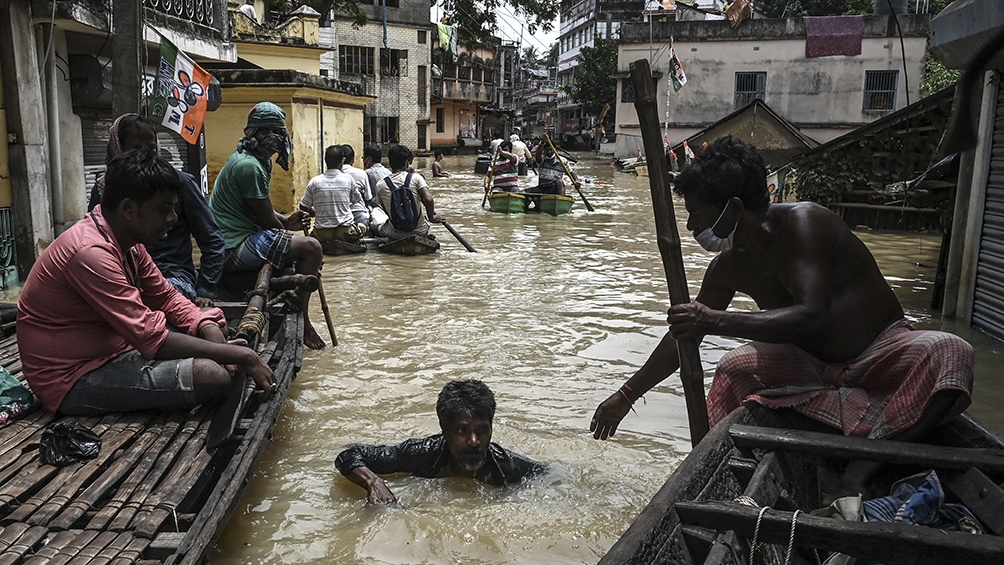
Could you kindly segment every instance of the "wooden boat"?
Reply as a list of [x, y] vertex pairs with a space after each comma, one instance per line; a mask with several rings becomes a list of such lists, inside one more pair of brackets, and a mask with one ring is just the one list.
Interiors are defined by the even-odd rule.
[[574, 198], [566, 195], [544, 194], [528, 192], [524, 193], [500, 192], [489, 194], [488, 199], [491, 211], [501, 213], [511, 214], [528, 213], [545, 213], [555, 216], [569, 213], [574, 203]]
[[[885, 564], [975, 564], [1004, 563], [1004, 492], [999, 485], [1004, 477], [1004, 440], [965, 414], [945, 424], [925, 438], [923, 444], [845, 437], [791, 411], [775, 411], [753, 405], [738, 409], [712, 429], [679, 466], [633, 524], [599, 563], [606, 565], [633, 563], [658, 564], [749, 564], [751, 537], [764, 544], [757, 553], [756, 563], [785, 563], [790, 546], [793, 563], [816, 563], [832, 551]], [[835, 486], [846, 462], [857, 459], [880, 461], [885, 464], [869, 486], [875, 496], [886, 496], [894, 481], [934, 468], [951, 498], [962, 502], [982, 522], [985, 535], [937, 530], [930, 527], [886, 522], [854, 522], [808, 515], [808, 511], [817, 508], [824, 492]]]
[[440, 248], [440, 243], [428, 237], [415, 235], [395, 240], [387, 238], [364, 238], [355, 243], [340, 241], [322, 242], [322, 250], [325, 255], [334, 256], [363, 253], [376, 250], [383, 253], [412, 256], [434, 253]]
[[[72, 418], [101, 436], [102, 444], [96, 459], [59, 468], [40, 462], [39, 443], [46, 425], [61, 419], [38, 408], [0, 430], [0, 563], [158, 563], [189, 564], [202, 563], [227, 523], [264, 450], [291, 383], [301, 365], [303, 346], [303, 319], [298, 309], [290, 309], [282, 302], [264, 308], [263, 329], [257, 350], [273, 369], [279, 386], [267, 401], [246, 379], [233, 379], [244, 391], [246, 400], [236, 419], [236, 430], [214, 449], [206, 447], [214, 418], [225, 411], [217, 406], [203, 406], [190, 411], [117, 413], [102, 417]], [[15, 334], [0, 341], [0, 363], [19, 378], [21, 370]], [[220, 303], [230, 320], [241, 320], [248, 302]]]

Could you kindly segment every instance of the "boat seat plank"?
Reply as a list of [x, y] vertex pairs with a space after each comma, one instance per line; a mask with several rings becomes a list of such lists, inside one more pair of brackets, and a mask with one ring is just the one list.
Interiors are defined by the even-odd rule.
[[943, 483], [947, 490], [956, 496], [976, 517], [987, 529], [997, 535], [1004, 535], [1004, 513], [1001, 512], [1004, 507], [1004, 491], [977, 468], [973, 468], [961, 474], [950, 473], [942, 477]]
[[754, 473], [743, 494], [753, 499], [760, 506], [774, 506], [780, 495], [782, 489], [781, 485], [786, 483], [787, 479], [775, 453], [769, 452], [761, 459]]
[[[920, 565], [970, 565], [1004, 562], [1004, 539], [996, 536], [946, 532], [928, 527], [884, 522], [859, 523], [799, 514], [795, 532], [795, 545], [835, 551], [859, 558], [866, 558], [885, 563], [910, 563]], [[749, 538], [753, 537], [759, 510], [739, 503], [715, 502], [678, 502], [675, 509], [683, 523], [724, 531], [733, 530], [738, 536]], [[787, 545], [791, 528], [792, 513], [770, 510], [763, 514], [758, 539], [765, 543]]]
[[680, 531], [681, 535], [689, 551], [695, 562], [704, 562], [704, 561], [712, 547], [717, 541], [719, 534], [712, 530], [688, 525], [682, 525]]
[[699, 561], [705, 565], [745, 565], [745, 559], [742, 557], [744, 549], [743, 545], [733, 532], [729, 531], [718, 535], [708, 553], [703, 560]]
[[981, 448], [958, 448], [889, 440], [881, 441], [816, 432], [742, 425], [733, 425], [729, 432], [735, 445], [741, 447], [752, 447], [802, 453], [837, 459], [863, 460], [946, 469], [968, 470], [972, 466], [1004, 471], [1004, 450]]

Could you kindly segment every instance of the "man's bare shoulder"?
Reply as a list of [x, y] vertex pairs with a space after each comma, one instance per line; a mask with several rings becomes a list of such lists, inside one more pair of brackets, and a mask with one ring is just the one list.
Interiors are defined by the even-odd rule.
[[779, 235], [792, 235], [818, 237], [828, 235], [832, 236], [850, 233], [849, 229], [836, 213], [825, 207], [812, 202], [797, 202], [795, 203], [772, 204], [768, 210], [766, 220], [772, 231]]

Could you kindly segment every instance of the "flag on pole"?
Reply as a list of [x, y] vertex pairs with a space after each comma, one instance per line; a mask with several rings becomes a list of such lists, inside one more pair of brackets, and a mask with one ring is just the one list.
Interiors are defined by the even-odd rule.
[[190, 144], [196, 144], [204, 120], [208, 103], [208, 91], [211, 75], [203, 69], [168, 40], [162, 37], [160, 44], [161, 58], [155, 82], [154, 90], [148, 105], [148, 113], [151, 120], [179, 133]]
[[677, 92], [686, 84], [687, 80], [682, 64], [677, 55], [674, 48], [671, 45], [669, 53], [669, 60], [670, 74], [675, 92]]

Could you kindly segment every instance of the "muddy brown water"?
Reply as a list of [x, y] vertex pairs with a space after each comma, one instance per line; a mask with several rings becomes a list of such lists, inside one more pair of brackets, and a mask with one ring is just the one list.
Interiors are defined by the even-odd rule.
[[[474, 156], [445, 158], [450, 178], [431, 178], [431, 159], [415, 160], [431, 185], [437, 209], [480, 253], [468, 253], [442, 226], [432, 228], [443, 248], [436, 254], [417, 258], [377, 254], [326, 258], [323, 282], [340, 345], [317, 352], [308, 352], [261, 463], [210, 560], [213, 564], [277, 563], [358, 564], [448, 563], [595, 563], [619, 537], [690, 449], [685, 402], [678, 377], [672, 377], [649, 393], [611, 441], [595, 441], [587, 431], [592, 410], [640, 366], [664, 334], [668, 293], [655, 235], [647, 178], [616, 172], [605, 159], [583, 159], [577, 166], [594, 213], [578, 202], [569, 216], [499, 215], [481, 209], [480, 175], [473, 175]], [[481, 378], [494, 390], [498, 403], [493, 440], [510, 449], [550, 464], [552, 472], [515, 488], [499, 489], [464, 480], [393, 476], [387, 482], [402, 503], [398, 508], [367, 508], [364, 491], [339, 475], [332, 465], [336, 454], [349, 442], [390, 443], [438, 432], [434, 400], [449, 379]], [[977, 348], [977, 384], [972, 412], [995, 428], [1004, 430], [1004, 419], [995, 408], [1004, 402], [1004, 385], [991, 369], [1001, 360], [1001, 344], [942, 320], [928, 308], [941, 234], [900, 234], [859, 231], [918, 327], [949, 329], [971, 340]], [[703, 251], [684, 228], [686, 214], [680, 201], [676, 207], [692, 297], [713, 254]], [[706, 371], [740, 340], [711, 336], [700, 347]], [[310, 309], [315, 328], [327, 335], [317, 299]], [[742, 295], [732, 303], [735, 308], [756, 308]]]

